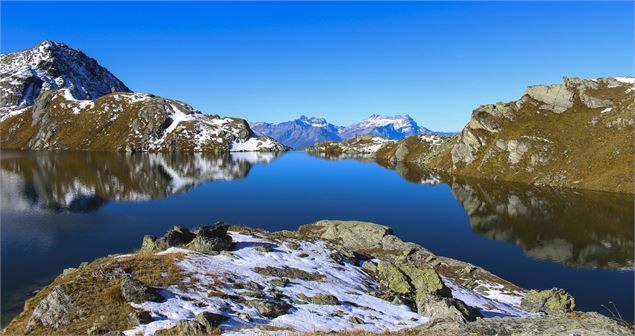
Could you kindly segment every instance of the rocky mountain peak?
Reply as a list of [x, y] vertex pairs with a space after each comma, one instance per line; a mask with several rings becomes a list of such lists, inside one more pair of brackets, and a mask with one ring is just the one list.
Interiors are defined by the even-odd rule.
[[129, 88], [104, 67], [78, 49], [73, 49], [63, 43], [46, 40], [34, 47], [21, 51], [0, 55], [0, 89], [2, 93], [0, 100], [0, 108], [6, 108], [33, 105], [40, 93], [44, 91], [66, 88], [75, 99], [86, 100], [94, 100], [113, 91], [120, 92], [130, 92]]

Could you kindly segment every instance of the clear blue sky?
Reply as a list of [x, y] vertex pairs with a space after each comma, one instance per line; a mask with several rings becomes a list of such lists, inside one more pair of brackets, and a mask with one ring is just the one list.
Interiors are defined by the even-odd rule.
[[44, 39], [59, 40], [84, 51], [109, 69], [135, 91], [148, 92], [185, 101], [204, 112], [242, 117], [249, 120], [284, 121], [305, 114], [325, 117], [333, 123], [348, 124], [372, 114], [410, 114], [422, 125], [435, 130], [460, 130], [469, 118], [471, 111], [481, 104], [518, 99], [527, 85], [559, 82], [562, 76], [591, 77], [633, 75], [633, 2], [591, 3], [455, 2], [347, 3], [325, 2], [318, 3], [124, 2], [96, 3], [68, 2], [63, 3], [9, 2], [1, 3], [1, 49], [3, 53], [29, 48]]

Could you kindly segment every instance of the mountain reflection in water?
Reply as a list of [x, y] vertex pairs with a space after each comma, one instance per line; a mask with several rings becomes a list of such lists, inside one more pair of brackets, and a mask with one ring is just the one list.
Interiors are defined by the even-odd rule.
[[202, 182], [222, 180], [233, 180], [245, 178], [254, 164], [272, 162], [279, 154], [254, 152], [223, 154], [201, 153], [101, 153], [47, 152], [4, 152], [0, 161], [0, 187], [4, 190], [0, 205], [0, 209], [41, 209], [46, 210], [79, 212], [96, 210], [107, 201], [132, 201], [165, 198], [175, 194], [186, 192]]
[[575, 267], [613, 269], [632, 268], [634, 259], [633, 195], [582, 190], [561, 189], [460, 177], [444, 176], [413, 163], [402, 163], [380, 162], [379, 164], [387, 168], [396, 170], [401, 177], [413, 183], [426, 184], [447, 183], [451, 188], [453, 196], [461, 204], [469, 218], [472, 230], [491, 239], [508, 241], [522, 248], [527, 255], [534, 259], [551, 261]]

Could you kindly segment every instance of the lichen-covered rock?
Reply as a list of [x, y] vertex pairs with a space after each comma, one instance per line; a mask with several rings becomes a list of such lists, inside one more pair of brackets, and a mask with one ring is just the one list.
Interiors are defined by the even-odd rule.
[[519, 307], [531, 312], [543, 312], [549, 314], [561, 314], [573, 311], [575, 308], [575, 299], [570, 294], [559, 288], [555, 288], [551, 289], [538, 291], [536, 290], [531, 290], [522, 300]]
[[163, 296], [160, 295], [156, 289], [149, 287], [137, 280], [130, 276], [126, 276], [121, 279], [120, 287], [122, 296], [126, 301], [136, 303], [142, 303], [147, 301], [160, 302], [164, 300]]
[[310, 302], [314, 304], [325, 305], [337, 305], [339, 302], [338, 298], [333, 295], [327, 294], [316, 294], [315, 296], [311, 297]]
[[413, 287], [410, 283], [409, 278], [396, 266], [389, 262], [380, 261], [377, 266], [377, 276], [381, 283], [391, 290], [396, 293], [403, 294], [409, 294], [413, 291]]
[[371, 223], [351, 221], [322, 220], [311, 224], [301, 226], [298, 230], [300, 234], [322, 239], [339, 242], [344, 247], [351, 250], [357, 250], [381, 248], [383, 237], [393, 232], [389, 227]]
[[245, 302], [246, 305], [255, 309], [263, 316], [269, 318], [275, 318], [286, 313], [292, 306], [285, 302], [277, 300], [259, 300], [249, 300]]
[[43, 299], [36, 306], [27, 323], [26, 330], [28, 332], [33, 329], [38, 325], [54, 329], [64, 325], [71, 323], [70, 316], [72, 310], [74, 309], [72, 300], [65, 290], [63, 286], [57, 286]]

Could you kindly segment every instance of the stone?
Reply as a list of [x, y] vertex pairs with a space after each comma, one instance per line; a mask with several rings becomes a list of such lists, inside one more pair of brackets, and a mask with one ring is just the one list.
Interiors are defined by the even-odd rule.
[[339, 301], [338, 298], [332, 295], [328, 294], [317, 294], [310, 299], [310, 302], [314, 304], [325, 305], [337, 305]]
[[226, 236], [229, 226], [222, 222], [218, 222], [211, 225], [204, 226], [197, 228], [194, 232], [197, 236], [208, 237], [208, 238], [215, 237]]
[[400, 262], [396, 265], [403, 274], [407, 275], [411, 283], [415, 288], [417, 296], [423, 294], [433, 294], [445, 296], [451, 296], [449, 288], [447, 288], [438, 274], [434, 269], [428, 267], [426, 268], [419, 268], [403, 262]]
[[157, 249], [157, 237], [152, 235], [144, 235], [143, 240], [141, 248], [142, 251], [153, 251]]
[[245, 303], [246, 305], [255, 309], [263, 316], [269, 318], [275, 318], [279, 316], [284, 315], [292, 306], [283, 301], [263, 300], [250, 300]]
[[300, 234], [315, 236], [322, 239], [340, 243], [345, 248], [354, 251], [362, 249], [374, 249], [381, 248], [383, 237], [387, 235], [392, 235], [392, 231], [389, 227], [373, 223], [353, 221], [327, 220], [322, 220], [311, 224], [301, 226], [298, 230]]
[[206, 254], [215, 255], [221, 251], [230, 249], [232, 244], [232, 240], [230, 236], [226, 235], [225, 236], [209, 237], [198, 235], [190, 241], [185, 247], [190, 250]]
[[360, 318], [355, 316], [351, 316], [347, 319], [351, 322], [355, 324], [362, 324], [366, 323]]
[[422, 295], [417, 297], [416, 305], [417, 307], [417, 311], [420, 315], [429, 317], [440, 320], [451, 321], [458, 323], [465, 323], [469, 321], [475, 321], [478, 317], [482, 317], [478, 309], [468, 306], [462, 301], [454, 298], [442, 297], [435, 295]]
[[286, 278], [276, 278], [268, 281], [268, 283], [274, 286], [281, 287], [285, 287], [289, 282], [290, 281]]
[[202, 312], [197, 314], [195, 320], [205, 328], [208, 333], [218, 327], [223, 321], [227, 320], [227, 317], [223, 315], [209, 312]]
[[413, 289], [409, 282], [408, 277], [399, 270], [396, 266], [389, 262], [384, 261], [380, 261], [377, 267], [377, 276], [381, 284], [385, 286], [396, 293], [403, 294], [409, 294]]
[[543, 312], [549, 314], [561, 314], [573, 311], [576, 305], [574, 297], [562, 289], [556, 288], [545, 290], [530, 290], [528, 294], [521, 300], [520, 306], [521, 308], [530, 312]]
[[149, 312], [140, 310], [135, 310], [128, 315], [128, 322], [133, 325], [136, 326], [138, 325], [151, 323], [154, 319], [152, 317]]
[[156, 289], [147, 286], [139, 281], [135, 279], [130, 276], [126, 276], [121, 279], [120, 287], [122, 295], [126, 301], [136, 303], [141, 303], [149, 301], [156, 302], [160, 302], [164, 300], [163, 296], [160, 295]]
[[26, 330], [27, 333], [32, 330], [38, 325], [49, 328], [58, 328], [70, 324], [71, 322], [70, 316], [74, 306], [73, 302], [70, 296], [66, 293], [66, 289], [61, 285], [54, 288], [46, 297], [39, 301], [32, 313], [27, 323]]
[[267, 245], [269, 244], [265, 245], [261, 245], [257, 247], [256, 248], [257, 251], [266, 253], [267, 252], [271, 252], [272, 250], [272, 249], [271, 245]]
[[540, 102], [545, 103], [540, 107], [543, 109], [547, 109], [557, 113], [562, 113], [573, 106], [573, 92], [569, 90], [565, 84], [555, 84], [553, 85], [541, 85], [531, 86], [526, 89], [525, 94], [526, 95]]
[[268, 266], [266, 267], [257, 267], [253, 268], [253, 271], [262, 275], [266, 276], [277, 277], [281, 277], [293, 279], [299, 279], [309, 281], [320, 281], [324, 279], [324, 275], [319, 273], [312, 273], [299, 269], [292, 267], [286, 267], [280, 268], [278, 267]]

